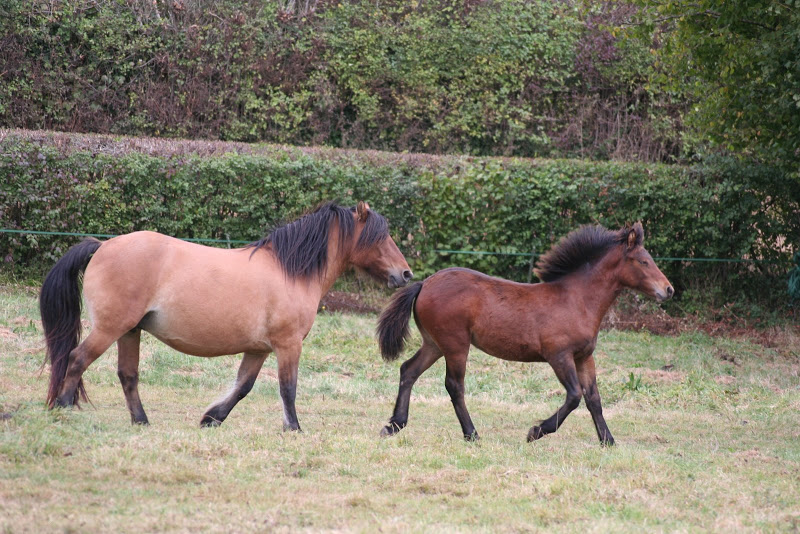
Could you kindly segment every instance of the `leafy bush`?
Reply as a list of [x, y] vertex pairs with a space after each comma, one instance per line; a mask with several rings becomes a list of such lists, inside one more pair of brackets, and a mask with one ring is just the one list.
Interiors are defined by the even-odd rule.
[[[295, 217], [322, 200], [335, 199], [350, 205], [363, 198], [389, 219], [393, 235], [419, 277], [451, 265], [461, 265], [524, 282], [529, 277], [529, 251], [541, 253], [581, 223], [600, 223], [612, 229], [640, 219], [645, 227], [646, 245], [654, 256], [682, 258], [747, 258], [766, 261], [720, 264], [662, 261], [660, 265], [680, 291], [691, 285], [729, 303], [744, 291], [785, 295], [785, 276], [792, 251], [800, 249], [800, 199], [781, 175], [763, 167], [748, 168], [723, 160], [692, 167], [609, 162], [441, 157], [382, 153], [216, 144], [202, 154], [198, 143], [173, 143], [169, 149], [143, 151], [134, 140], [101, 137], [12, 133], [0, 142], [0, 219], [5, 228], [110, 234], [149, 229], [180, 237], [256, 240], [272, 226]], [[71, 237], [3, 233], [0, 238], [4, 269], [38, 277], [78, 239]], [[521, 255], [454, 255], [440, 250], [507, 252]]]
[[533, 156], [575, 155], [661, 161], [679, 154], [680, 104], [674, 106], [668, 93], [652, 93], [645, 81], [652, 62], [648, 46], [635, 42], [620, 42], [604, 28], [620, 18], [611, 4], [582, 9], [580, 2], [441, 0], [409, 3], [403, 0], [365, 1], [246, 2], [238, 0], [151, 1], [147, 2], [72, 0], [44, 3], [33, 0], [5, 0], [0, 7], [0, 126], [87, 132], [322, 145], [402, 151]]

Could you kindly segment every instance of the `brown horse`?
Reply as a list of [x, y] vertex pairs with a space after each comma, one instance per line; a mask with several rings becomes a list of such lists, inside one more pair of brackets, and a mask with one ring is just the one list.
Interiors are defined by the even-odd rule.
[[469, 346], [473, 345], [491, 355], [511, 361], [548, 362], [566, 390], [566, 401], [554, 415], [529, 430], [528, 442], [555, 431], [578, 405], [583, 394], [602, 445], [613, 445], [614, 441], [603, 416], [596, 380], [593, 353], [602, 319], [623, 288], [631, 288], [662, 301], [673, 296], [673, 288], [642, 246], [644, 230], [638, 222], [633, 227], [614, 232], [599, 226], [585, 226], [569, 234], [537, 263], [536, 273], [543, 283], [522, 284], [487, 276], [475, 271], [459, 268], [445, 269], [395, 294], [379, 319], [378, 334], [382, 354], [385, 360], [397, 359], [408, 336], [409, 317], [412, 311], [424, 343], [415, 355], [401, 366], [400, 385], [393, 416], [380, 434], [391, 436], [407, 425], [410, 391], [418, 377], [443, 355], [446, 361], [445, 386], [450, 396], [466, 440], [479, 438], [464, 402], [464, 380]]
[[[81, 377], [87, 367], [116, 342], [118, 347], [118, 373], [133, 423], [148, 424], [138, 391], [138, 377], [140, 334], [143, 329], [178, 351], [207, 358], [244, 352], [234, 387], [206, 411], [200, 423], [205, 427], [222, 423], [236, 404], [249, 393], [269, 352], [276, 352], [285, 430], [300, 430], [295, 409], [297, 373], [302, 344], [314, 321], [319, 301], [344, 270], [352, 266], [393, 287], [404, 286], [412, 276], [408, 264], [389, 235], [386, 220], [362, 202], [352, 209], [329, 203], [244, 248], [231, 250], [201, 246], [152, 232], [135, 232], [105, 241], [87, 240], [70, 249], [48, 274], [41, 289], [40, 306], [51, 370], [47, 402], [50, 407], [77, 404], [80, 398], [87, 400]], [[93, 329], [79, 345], [81, 297], [78, 277], [84, 269], [83, 292]]]

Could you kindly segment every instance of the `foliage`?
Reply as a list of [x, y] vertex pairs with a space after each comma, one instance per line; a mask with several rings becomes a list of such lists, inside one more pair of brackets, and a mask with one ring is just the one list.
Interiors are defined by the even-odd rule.
[[648, 386], [642, 384], [642, 375], [636, 375], [631, 371], [628, 376], [627, 380], [622, 383], [622, 388], [627, 391], [632, 392], [639, 392], [645, 390]]
[[639, 31], [650, 41], [654, 32], [661, 44], [656, 51], [665, 75], [658, 82], [671, 90], [685, 92], [694, 102], [687, 117], [693, 142], [701, 149], [709, 142], [714, 146], [745, 157], [755, 157], [774, 166], [780, 166], [800, 184], [800, 42], [800, 1], [752, 0], [732, 2], [717, 0], [700, 0], [695, 2], [638, 0], [643, 9], [638, 14]]
[[[261, 153], [225, 153], [206, 157], [177, 148], [163, 156], [123, 150], [129, 141], [98, 138], [92, 150], [58, 147], [58, 137], [33, 140], [11, 134], [0, 142], [0, 214], [3, 228], [112, 234], [149, 229], [180, 237], [257, 240], [273, 225], [293, 218], [322, 200], [333, 199], [352, 204], [363, 198], [389, 219], [393, 235], [419, 277], [450, 265], [460, 265], [524, 282], [529, 279], [530, 252], [543, 253], [558, 239], [581, 224], [598, 223], [614, 229], [639, 219], [645, 225], [646, 245], [654, 256], [680, 258], [751, 258], [757, 262], [710, 264], [664, 261], [660, 265], [680, 291], [699, 278], [710, 282], [721, 299], [730, 299], [744, 291], [762, 291], [766, 286], [785, 296], [786, 263], [800, 246], [800, 204], [782, 174], [763, 167], [746, 167], [724, 159], [690, 167], [612, 162], [403, 156], [370, 152], [318, 151], [268, 147]], [[0, 245], [5, 267], [19, 273], [41, 274], [77, 240], [71, 237], [0, 234]], [[442, 250], [506, 252], [520, 255], [443, 254]]]
[[34, 0], [8, 0], [0, 5], [0, 126], [73, 131], [269, 142], [481, 155], [574, 156], [661, 161], [678, 155], [681, 106], [666, 93], [650, 91], [646, 83], [652, 59], [645, 45], [619, 41], [602, 24], [617, 22], [627, 11], [604, 3], [584, 11], [578, 2], [442, 0], [426, 2], [346, 0], [302, 2], [219, 0], [133, 2], [123, 1], [67, 0], [45, 3]]

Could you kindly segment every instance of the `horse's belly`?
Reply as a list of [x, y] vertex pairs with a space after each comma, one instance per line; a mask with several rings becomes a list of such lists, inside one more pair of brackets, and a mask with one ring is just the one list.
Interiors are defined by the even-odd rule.
[[509, 361], [530, 362], [540, 362], [545, 361], [541, 353], [541, 347], [537, 337], [528, 334], [533, 328], [529, 325], [525, 325], [524, 321], [513, 328], [503, 324], [486, 324], [472, 330], [471, 344], [490, 355]]
[[509, 361], [526, 362], [542, 362], [546, 361], [538, 350], [525, 342], [516, 341], [506, 344], [492, 344], [480, 345], [473, 342], [473, 345], [486, 353], [498, 358]]
[[155, 311], [147, 316], [140, 324], [141, 328], [174, 349], [190, 355], [210, 357], [247, 352], [268, 352], [270, 347], [265, 335], [254, 325], [249, 328], [243, 328], [243, 323], [235, 324], [225, 320], [202, 320], [198, 317], [187, 316], [179, 318], [171, 317], [169, 313]]

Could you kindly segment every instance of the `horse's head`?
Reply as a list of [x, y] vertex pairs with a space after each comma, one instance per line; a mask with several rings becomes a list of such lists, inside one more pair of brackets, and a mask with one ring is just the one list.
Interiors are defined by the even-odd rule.
[[623, 228], [620, 232], [620, 239], [623, 243], [623, 260], [619, 274], [619, 279], [623, 286], [630, 288], [652, 297], [661, 303], [674, 295], [674, 289], [669, 281], [656, 265], [648, 251], [643, 246], [643, 229], [641, 223], [637, 222], [630, 228]]
[[386, 282], [390, 288], [404, 287], [411, 279], [413, 275], [403, 255], [389, 234], [385, 219], [376, 212], [372, 212], [366, 202], [359, 202], [354, 213], [356, 221], [355, 236], [355, 246], [350, 259], [353, 266], [369, 275], [380, 282]]

